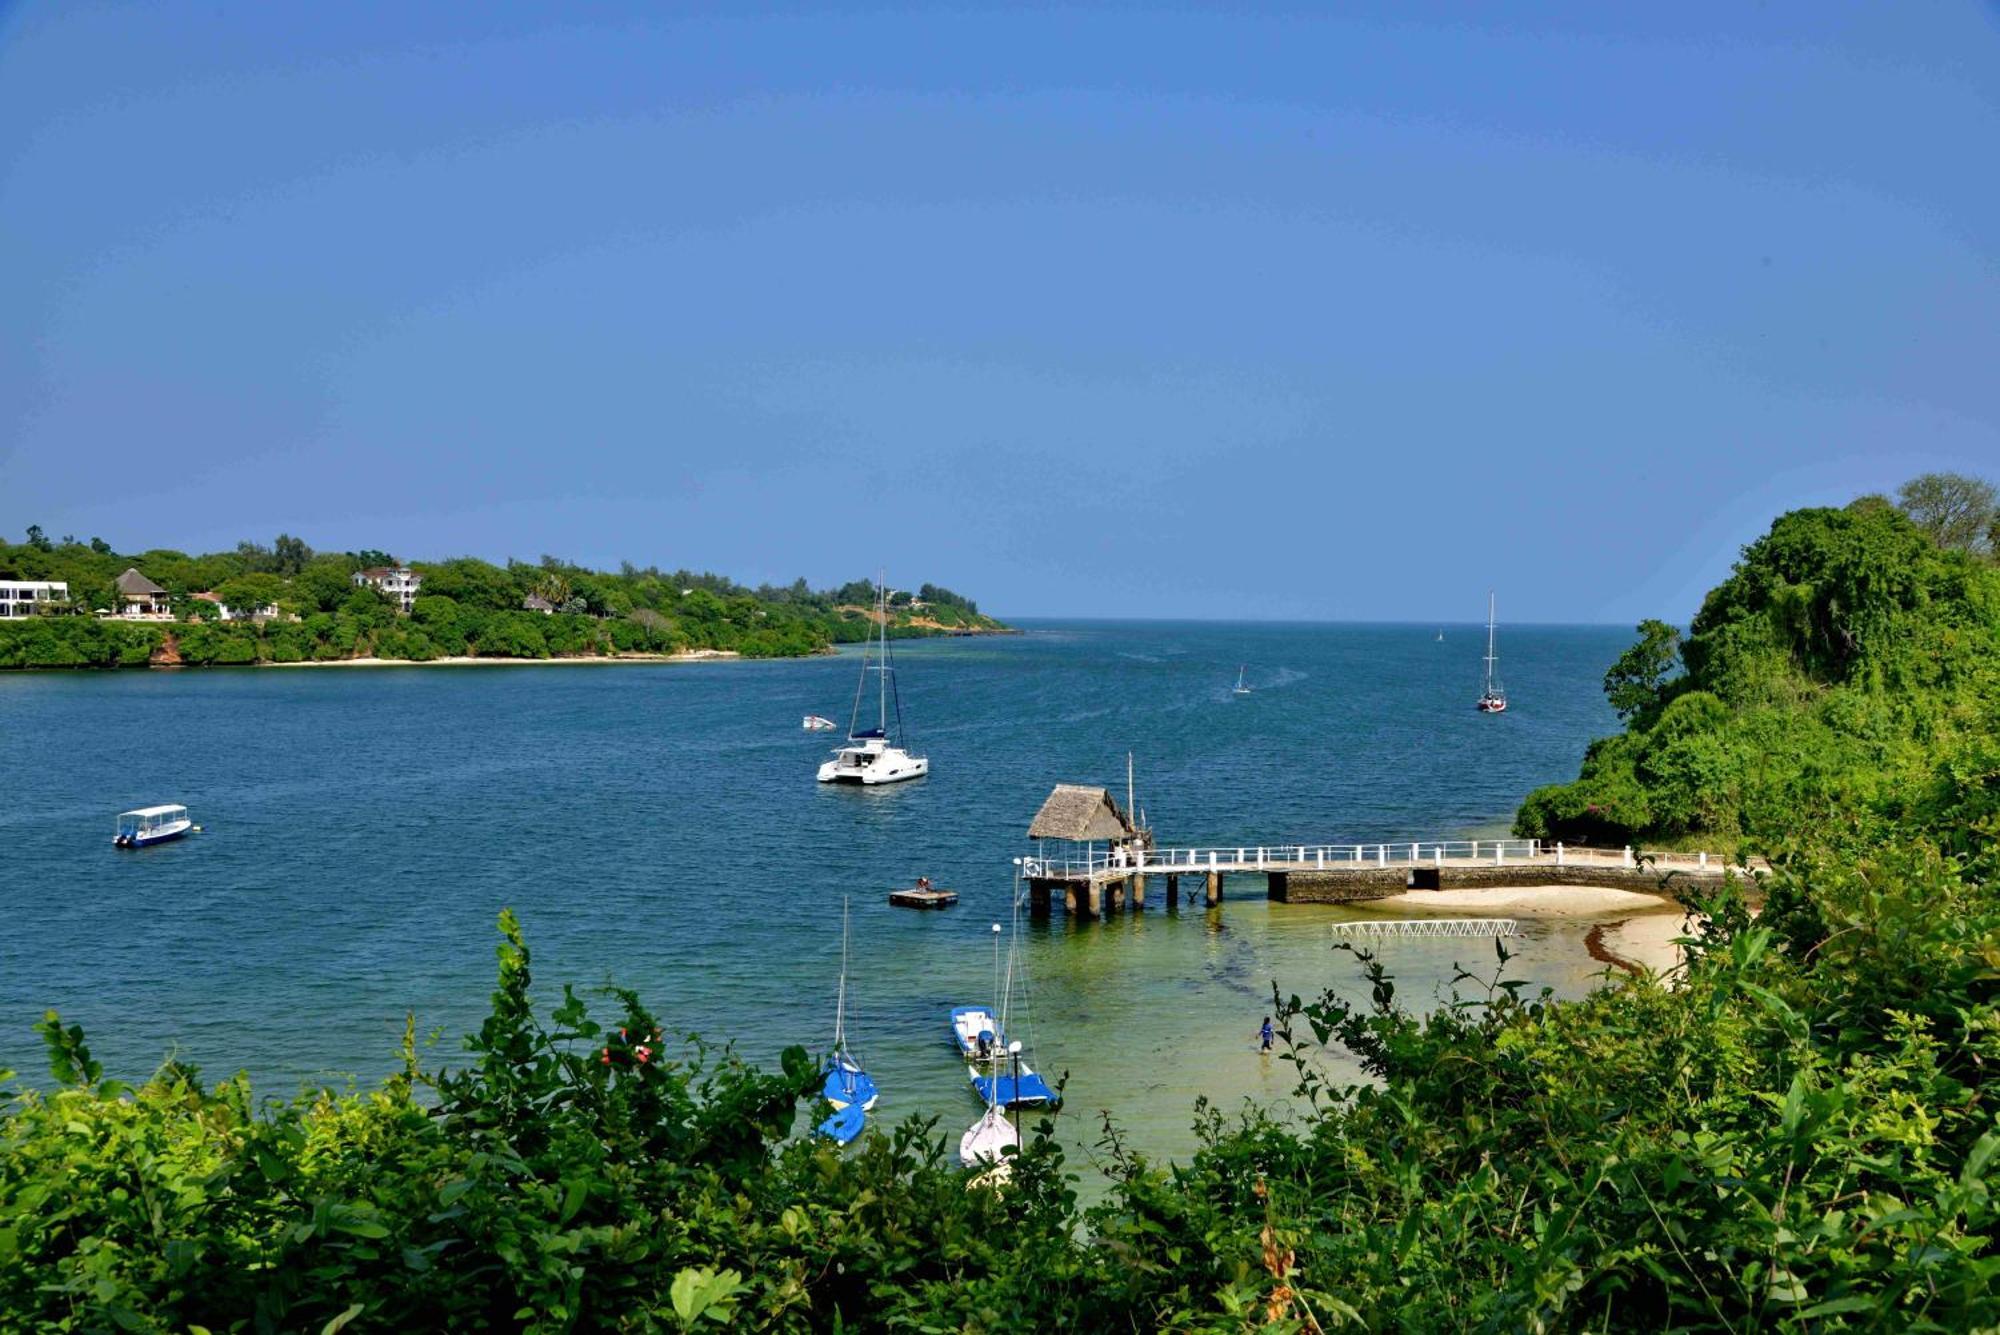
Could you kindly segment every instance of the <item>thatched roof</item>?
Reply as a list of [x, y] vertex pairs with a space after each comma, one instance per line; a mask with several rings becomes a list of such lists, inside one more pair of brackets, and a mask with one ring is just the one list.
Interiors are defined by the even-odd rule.
[[1128, 839], [1135, 831], [1106, 788], [1059, 783], [1045, 801], [1029, 827], [1028, 836], [1035, 839], [1055, 839], [1079, 842]]
[[167, 592], [164, 588], [144, 576], [135, 568], [129, 568], [115, 580], [117, 590], [120, 594], [134, 596], [155, 595]]

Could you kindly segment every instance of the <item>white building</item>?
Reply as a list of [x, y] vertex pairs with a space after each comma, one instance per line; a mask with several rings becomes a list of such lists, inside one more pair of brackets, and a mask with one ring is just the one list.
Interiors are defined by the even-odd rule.
[[403, 614], [410, 614], [423, 577], [407, 567], [372, 567], [356, 572], [352, 578], [355, 585], [375, 588], [394, 600]]
[[66, 603], [70, 597], [67, 582], [0, 579], [0, 618], [30, 617], [47, 608], [42, 605]]
[[260, 622], [278, 620], [282, 617], [281, 609], [274, 603], [248, 608], [236, 608], [223, 602], [219, 596], [212, 591], [192, 594], [194, 599], [213, 604], [217, 607], [220, 621], [245, 621]]

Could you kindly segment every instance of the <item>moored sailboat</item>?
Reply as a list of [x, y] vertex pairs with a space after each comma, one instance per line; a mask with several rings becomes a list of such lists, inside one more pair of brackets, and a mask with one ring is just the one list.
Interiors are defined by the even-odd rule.
[[1509, 707], [1504, 688], [1497, 677], [1496, 629], [1494, 595], [1489, 590], [1488, 647], [1484, 659], [1485, 675], [1483, 688], [1476, 707], [1482, 713], [1502, 713]]
[[[871, 666], [869, 648], [864, 646], [862, 668], [850, 721], [848, 744], [835, 751], [834, 758], [820, 765], [817, 776], [819, 782], [876, 785], [904, 781], [923, 776], [929, 771], [927, 757], [910, 752], [891, 662], [887, 634], [888, 619], [885, 584], [878, 582], [879, 661]], [[878, 681], [878, 719], [874, 728], [860, 728], [860, 710], [869, 672], [876, 673]], [[896, 726], [893, 739], [890, 730], [890, 702], [894, 697]]]
[[874, 1107], [879, 1096], [877, 1086], [859, 1059], [848, 1047], [844, 1028], [850, 936], [848, 903], [843, 900], [842, 963], [837, 997], [835, 1034], [821, 1095], [835, 1109], [834, 1114], [818, 1124], [818, 1132], [842, 1145], [851, 1142], [865, 1128], [865, 1113]]

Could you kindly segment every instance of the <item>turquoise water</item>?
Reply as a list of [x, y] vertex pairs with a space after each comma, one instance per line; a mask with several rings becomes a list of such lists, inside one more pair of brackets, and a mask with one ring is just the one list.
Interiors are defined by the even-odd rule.
[[[31, 1024], [51, 1005], [85, 1026], [108, 1073], [136, 1079], [173, 1051], [213, 1075], [246, 1068], [265, 1090], [388, 1072], [407, 1011], [450, 1049], [479, 1022], [493, 981], [493, 919], [504, 905], [520, 913], [545, 993], [567, 981], [635, 986], [673, 1029], [732, 1039], [752, 1058], [830, 1037], [842, 896], [853, 899], [852, 1035], [885, 1091], [880, 1113], [933, 1112], [954, 1129], [976, 1110], [945, 1044], [948, 1007], [991, 999], [991, 922], [1004, 919], [1026, 825], [1054, 781], [1123, 785], [1127, 750], [1136, 758], [1139, 798], [1165, 843], [1319, 842], [1498, 830], [1531, 786], [1573, 776], [1587, 741], [1614, 728], [1598, 682], [1630, 635], [1615, 628], [1511, 628], [1502, 641], [1512, 712], [1475, 714], [1483, 628], [1310, 625], [1036, 623], [1025, 636], [899, 646], [906, 715], [933, 768], [927, 780], [870, 791], [814, 783], [828, 740], [799, 728], [806, 711], [846, 720], [857, 668], [852, 655], [799, 662], [19, 674], [0, 676], [0, 1065], [39, 1079], [45, 1069]], [[1328, 948], [1335, 909], [1267, 904], [1256, 878], [1239, 878], [1220, 912], [1153, 910], [1106, 924], [1038, 923], [1024, 929], [1038, 1066], [1070, 1077], [1070, 1134], [1086, 1145], [1106, 1108], [1150, 1151], [1183, 1153], [1194, 1098], [1280, 1094], [1291, 1082], [1252, 1042], [1274, 979], [1288, 991], [1357, 987], [1352, 961]], [[1531, 924], [1516, 972], [1574, 993], [1594, 974], [1576, 927]], [[166, 800], [188, 803], [204, 834], [134, 854], [109, 846], [115, 811]], [[1392, 947], [1406, 997], [1431, 996], [1459, 958], [1484, 966], [1491, 946], [1460, 940]], [[922, 873], [963, 895], [946, 913], [890, 909], [884, 895]], [[1240, 663], [1256, 693], [1231, 694]]]

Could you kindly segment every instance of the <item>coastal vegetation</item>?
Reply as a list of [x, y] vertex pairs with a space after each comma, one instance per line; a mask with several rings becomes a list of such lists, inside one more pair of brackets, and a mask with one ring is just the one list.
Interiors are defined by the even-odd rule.
[[1578, 780], [1537, 790], [1526, 799], [1515, 824], [1519, 835], [1584, 844], [1729, 847], [1768, 852], [1806, 828], [1843, 829], [1864, 847], [1911, 811], [1943, 800], [1944, 776], [1990, 773], [1995, 714], [2000, 711], [2000, 573], [1990, 538], [2000, 517], [1991, 487], [1977, 480], [1932, 475], [1905, 486], [1899, 504], [1867, 496], [1842, 509], [1808, 509], [1786, 514], [1743, 553], [1730, 578], [1709, 594], [1686, 634], [1657, 620], [1640, 624], [1638, 641], [1608, 671], [1604, 687], [1626, 730], [1591, 745]]
[[[607, 988], [599, 1017], [574, 990], [538, 991], [518, 925], [503, 915], [491, 1013], [460, 1055], [435, 1062], [409, 1033], [400, 1067], [375, 1089], [324, 1089], [261, 1105], [242, 1076], [211, 1082], [176, 1059], [133, 1088], [106, 1076], [77, 1028], [46, 1017], [50, 1082], [17, 1089], [0, 1128], [0, 1323], [49, 1330], [1188, 1330], [1978, 1330], [2000, 1325], [2000, 1111], [1984, 1077], [2000, 1066], [2000, 716], [1993, 706], [1993, 570], [1882, 506], [1785, 515], [1710, 598], [1683, 643], [1666, 626], [1648, 630], [1608, 681], [1632, 737], [1757, 737], [1787, 757], [1781, 710], [1821, 760], [1752, 769], [1729, 801], [1772, 864], [1766, 879], [1688, 895], [1688, 960], [1670, 979], [1614, 977], [1584, 1000], [1558, 1001], [1515, 978], [1505, 947], [1460, 971], [1455, 999], [1412, 1014], [1382, 960], [1355, 951], [1367, 1001], [1273, 991], [1282, 1049], [1298, 1074], [1295, 1108], [1193, 1109], [1202, 1146], [1186, 1163], [1156, 1164], [1105, 1124], [1099, 1146], [1109, 1188], [1088, 1203], [1049, 1127], [1029, 1137], [1004, 1190], [970, 1185], [945, 1151], [958, 1129], [917, 1120], [870, 1134], [852, 1154], [803, 1138], [818, 1064], [795, 1048], [770, 1072], [674, 1032], [633, 993]], [[1314, 1057], [1324, 1047], [1358, 1058], [1366, 1078], [1337, 1084]], [[1868, 779], [1868, 763], [1891, 764], [1896, 783]]]
[[[803, 579], [787, 586], [746, 587], [714, 574], [625, 565], [617, 572], [592, 571], [554, 557], [496, 565], [471, 557], [408, 564], [422, 582], [408, 611], [378, 588], [355, 583], [356, 572], [400, 564], [387, 552], [316, 553], [299, 539], [282, 534], [270, 546], [246, 541], [230, 552], [195, 555], [164, 549], [121, 555], [100, 539], [55, 541], [33, 526], [22, 544], [0, 544], [0, 578], [64, 581], [71, 597], [27, 618], [0, 620], [0, 668], [296, 663], [372, 657], [416, 661], [461, 656], [528, 659], [721, 651], [756, 657], [800, 656], [866, 638], [872, 627], [872, 585], [814, 592]], [[910, 637], [1004, 629], [955, 592], [926, 585], [891, 602], [890, 635]], [[130, 568], [161, 588], [170, 616], [139, 622], [98, 615], [119, 609], [117, 578]]]

